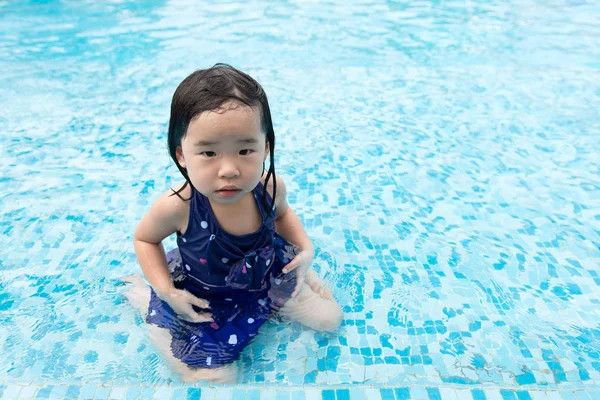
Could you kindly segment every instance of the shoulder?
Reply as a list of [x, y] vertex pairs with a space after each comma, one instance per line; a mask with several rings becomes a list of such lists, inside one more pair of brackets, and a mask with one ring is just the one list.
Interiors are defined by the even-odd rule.
[[[139, 238], [146, 238], [146, 240], [157, 243], [174, 232], [180, 231], [186, 228], [189, 215], [190, 202], [182, 199], [188, 199], [191, 194], [191, 189], [188, 184], [184, 189], [184, 183], [173, 187], [162, 194], [156, 199], [148, 213], [141, 220], [136, 230], [135, 236]], [[174, 193], [179, 191], [179, 196]]]
[[192, 196], [192, 189], [189, 184], [187, 185], [183, 182], [174, 186], [161, 195], [156, 201], [156, 205], [164, 211], [165, 215], [177, 222], [177, 228], [179, 229], [184, 222], [186, 226], [190, 211], [190, 199]]
[[[284, 181], [281, 176], [277, 174], [274, 181], [271, 177], [265, 187], [268, 193], [273, 197], [274, 185], [275, 187], [275, 199], [274, 199], [276, 208], [277, 218], [281, 216], [286, 212], [289, 207], [287, 201], [287, 189]], [[266, 176], [266, 171], [261, 178], [261, 182], [264, 183]]]

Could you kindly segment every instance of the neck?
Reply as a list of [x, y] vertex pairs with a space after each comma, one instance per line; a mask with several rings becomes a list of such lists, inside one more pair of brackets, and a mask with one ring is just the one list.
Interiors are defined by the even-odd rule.
[[213, 210], [221, 210], [225, 212], [230, 212], [246, 205], [247, 205], [250, 200], [254, 201], [253, 200], [254, 192], [249, 192], [233, 203], [222, 203], [218, 202], [208, 199], [209, 202]]

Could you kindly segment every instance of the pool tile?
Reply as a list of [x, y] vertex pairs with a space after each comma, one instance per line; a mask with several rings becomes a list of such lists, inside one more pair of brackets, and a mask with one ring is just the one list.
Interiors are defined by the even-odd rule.
[[191, 387], [187, 389], [186, 394], [186, 400], [200, 400], [202, 393], [202, 388]]
[[395, 400], [395, 397], [393, 389], [380, 389], [380, 392], [381, 400]]
[[430, 400], [442, 400], [441, 394], [438, 388], [427, 387], [426, 390]]
[[111, 388], [107, 387], [99, 386], [96, 389], [95, 395], [94, 396], [94, 400], [107, 400], [109, 396]]
[[532, 398], [530, 394], [526, 391], [519, 391], [515, 392], [516, 395], [518, 400], [532, 400]]
[[38, 389], [36, 386], [24, 386], [19, 393], [19, 399], [33, 399]]
[[50, 398], [50, 394], [52, 391], [54, 387], [53, 386], [49, 386], [47, 387], [43, 387], [39, 389], [36, 395], [36, 399], [43, 399]]
[[77, 399], [80, 393], [81, 388], [78, 386], [72, 385], [70, 386], [69, 386], [65, 395], [65, 398], [68, 399]]
[[281, 389], [277, 389], [276, 391], [275, 400], [290, 400], [291, 396], [291, 392], [289, 390]]
[[581, 390], [577, 390], [579, 391], [575, 391], [575, 395], [577, 399], [578, 400], [594, 400], [587, 391]]
[[87, 400], [92, 399], [95, 397], [96, 389], [96, 385], [89, 384], [81, 387], [79, 398], [81, 400]]
[[142, 387], [141, 389], [140, 398], [145, 399], [150, 399], [154, 397], [154, 395], [155, 389], [152, 387]]
[[9, 385], [5, 387], [4, 386], [4, 390], [0, 392], [0, 398], [11, 399], [17, 399], [22, 388], [22, 386], [18, 385]]
[[[267, 389], [261, 390], [261, 395], [260, 399], [263, 400], [276, 400], [276, 389], [273, 389], [269, 388]], [[226, 398], [219, 394], [219, 393], [217, 394], [218, 398]]]
[[[110, 389], [109, 399], [111, 400], [115, 399], [116, 400], [126, 400], [127, 387], [114, 387]], [[169, 398], [165, 398], [163, 399], [167, 399]]]
[[158, 400], [163, 400], [170, 399], [173, 395], [173, 389], [170, 387], [168, 387], [164, 386], [166, 387], [161, 387], [157, 388], [154, 394], [153, 399]]
[[[186, 395], [186, 391], [185, 388], [180, 387], [175, 387], [171, 396], [171, 400], [178, 400], [185, 399]], [[204, 395], [202, 398], [204, 399]]]
[[300, 390], [294, 390], [292, 391], [291, 400], [305, 400], [305, 395], [304, 391]]
[[383, 399], [381, 397], [380, 391], [379, 389], [369, 388], [365, 388], [365, 396], [367, 400], [379, 400]]
[[204, 386], [201, 389], [201, 400], [218, 400], [220, 399], [216, 397], [217, 395], [217, 388]]
[[365, 390], [362, 388], [357, 388], [355, 387], [350, 389], [350, 396], [351, 400], [367, 400], [365, 396]]
[[336, 390], [327, 389], [329, 390], [322, 390], [321, 395], [322, 400], [336, 400], [335, 391]]
[[322, 399], [322, 395], [321, 390], [317, 389], [310, 388], [305, 390], [305, 399], [308, 400], [320, 400]]
[[128, 400], [132, 400], [140, 398], [141, 394], [141, 392], [140, 388], [136, 387], [130, 387], [126, 389], [125, 399]]
[[455, 389], [455, 393], [458, 399], [467, 399], [471, 400], [472, 396], [472, 394], [471, 390], [467, 389], [459, 388], [461, 389]]
[[64, 399], [66, 395], [68, 388], [69, 387], [62, 385], [58, 385], [60, 386], [55, 386], [50, 394], [49, 398], [54, 399]]
[[568, 391], [563, 391], [560, 393], [563, 400], [577, 400], [575, 395], [574, 392]]
[[450, 388], [440, 388], [440, 393], [443, 400], [461, 400], [463, 399], [458, 399], [454, 390]]
[[548, 400], [548, 398], [545, 392], [539, 391], [535, 390], [537, 391], [530, 391], [530, 393], [532, 397], [533, 400]]
[[487, 399], [488, 400], [502, 400], [503, 398], [501, 393], [500, 390], [494, 389], [486, 389], [485, 391], [485, 395]]
[[398, 388], [394, 389], [394, 392], [396, 400], [407, 400], [411, 399], [411, 394], [408, 388]]

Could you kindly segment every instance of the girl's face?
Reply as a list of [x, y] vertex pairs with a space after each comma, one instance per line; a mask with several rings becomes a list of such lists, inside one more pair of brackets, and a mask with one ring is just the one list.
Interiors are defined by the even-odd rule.
[[186, 134], [176, 152], [179, 164], [186, 169], [190, 180], [195, 188], [210, 200], [224, 204], [233, 204], [255, 188], [259, 182], [263, 171], [263, 165], [269, 150], [266, 141], [266, 135], [262, 132], [259, 108], [253, 108], [234, 102], [228, 102], [223, 105], [221, 109], [202, 113], [191, 121]]

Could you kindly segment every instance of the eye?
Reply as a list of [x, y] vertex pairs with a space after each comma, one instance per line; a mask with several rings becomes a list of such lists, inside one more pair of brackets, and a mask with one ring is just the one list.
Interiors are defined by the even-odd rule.
[[206, 152], [202, 152], [199, 154], [209, 158], [216, 156], [216, 153], [212, 151], [204, 151]]
[[239, 152], [240, 155], [248, 155], [255, 151], [251, 149], [244, 149]]

